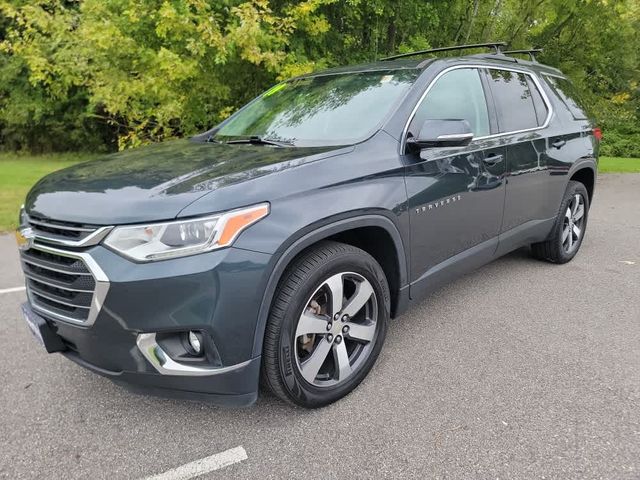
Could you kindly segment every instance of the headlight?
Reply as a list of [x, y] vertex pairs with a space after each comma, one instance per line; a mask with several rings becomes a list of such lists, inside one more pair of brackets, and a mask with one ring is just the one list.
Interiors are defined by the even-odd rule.
[[137, 261], [151, 261], [196, 254], [224, 247], [231, 245], [237, 236], [248, 227], [266, 216], [269, 212], [269, 205], [265, 203], [250, 207], [232, 211], [219, 215], [178, 221], [117, 227], [111, 232], [104, 242], [109, 247], [125, 256]]

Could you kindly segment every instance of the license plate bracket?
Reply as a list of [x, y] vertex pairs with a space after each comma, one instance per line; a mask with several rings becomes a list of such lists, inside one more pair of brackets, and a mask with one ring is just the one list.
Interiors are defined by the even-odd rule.
[[51, 353], [63, 351], [67, 349], [62, 339], [53, 329], [46, 320], [35, 312], [33, 310], [28, 303], [26, 303], [21, 305], [23, 317], [30, 331], [38, 343], [44, 347], [47, 352]]

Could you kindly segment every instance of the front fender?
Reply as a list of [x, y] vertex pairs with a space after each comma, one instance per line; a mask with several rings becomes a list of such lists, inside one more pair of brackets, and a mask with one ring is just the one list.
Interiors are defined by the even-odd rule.
[[[393, 221], [383, 214], [368, 214], [321, 221], [306, 228], [291, 236], [273, 256], [273, 267], [263, 294], [254, 335], [253, 357], [261, 355], [265, 329], [271, 306], [278, 284], [286, 268], [297, 255], [305, 249], [318, 242], [339, 233], [362, 227], [379, 227], [385, 229], [393, 240], [398, 260], [401, 290], [408, 282], [407, 263], [404, 245], [401, 234]], [[399, 295], [397, 311], [405, 310], [408, 300], [408, 296]]]

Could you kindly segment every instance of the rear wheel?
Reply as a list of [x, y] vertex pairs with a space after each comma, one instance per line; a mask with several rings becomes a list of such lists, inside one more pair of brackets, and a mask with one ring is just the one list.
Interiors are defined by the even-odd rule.
[[367, 253], [353, 246], [334, 242], [322, 242], [295, 261], [285, 273], [278, 290], [266, 329], [263, 353], [263, 381], [278, 397], [301, 406], [312, 408], [324, 406], [337, 400], [349, 393], [363, 380], [373, 365], [381, 349], [386, 333], [389, 314], [389, 292], [386, 278], [379, 264]]
[[581, 182], [570, 181], [568, 185], [553, 229], [548, 239], [544, 242], [533, 244], [532, 249], [533, 255], [537, 258], [560, 264], [570, 261], [577, 253], [583, 240], [586, 228], [589, 208], [589, 197], [585, 186]]

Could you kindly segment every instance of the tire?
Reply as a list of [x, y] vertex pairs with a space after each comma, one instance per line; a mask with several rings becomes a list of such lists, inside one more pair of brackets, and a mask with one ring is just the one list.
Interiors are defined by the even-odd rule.
[[[532, 244], [532, 252], [534, 257], [554, 263], [563, 264], [573, 259], [579, 250], [586, 232], [589, 208], [589, 196], [586, 188], [581, 182], [569, 181], [567, 188], [559, 209], [558, 215], [551, 233], [546, 241], [539, 243]], [[576, 228], [580, 232], [576, 234]]]
[[348, 394], [364, 379], [376, 361], [385, 339], [390, 313], [390, 297], [388, 283], [382, 268], [370, 254], [350, 245], [324, 240], [300, 255], [285, 271], [275, 295], [265, 332], [262, 367], [262, 384], [284, 401], [307, 408], [318, 408], [336, 401]]

